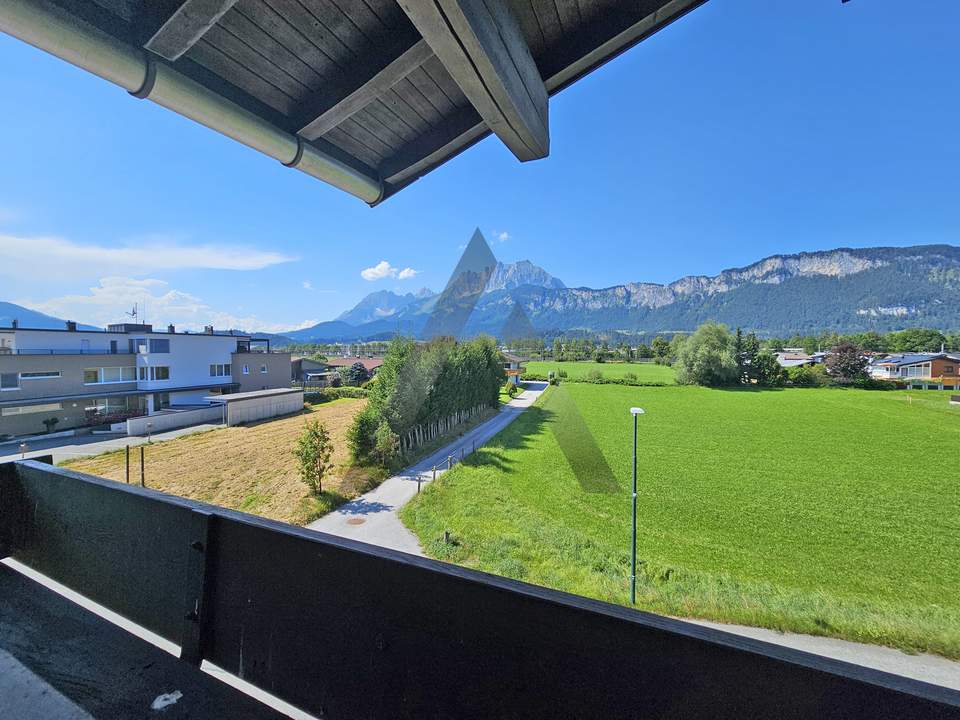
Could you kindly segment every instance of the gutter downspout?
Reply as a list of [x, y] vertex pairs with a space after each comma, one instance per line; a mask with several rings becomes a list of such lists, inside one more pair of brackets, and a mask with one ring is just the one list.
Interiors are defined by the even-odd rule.
[[119, 86], [138, 98], [150, 100], [271, 157], [285, 165], [328, 183], [373, 205], [383, 198], [383, 185], [380, 179], [369, 176], [322, 152], [301, 137], [283, 131], [254, 114], [219, 96], [155, 58], [148, 51], [132, 47], [80, 20], [69, 15], [46, 0], [1, 0], [0, 5], [0, 30]]

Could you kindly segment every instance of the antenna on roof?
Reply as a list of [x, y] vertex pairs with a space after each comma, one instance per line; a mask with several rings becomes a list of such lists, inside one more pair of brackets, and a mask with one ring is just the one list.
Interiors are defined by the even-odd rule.
[[135, 320], [137, 318], [138, 314], [138, 308], [136, 303], [134, 303], [134, 304], [131, 311], [126, 313], [125, 314], [129, 316], [131, 318]]

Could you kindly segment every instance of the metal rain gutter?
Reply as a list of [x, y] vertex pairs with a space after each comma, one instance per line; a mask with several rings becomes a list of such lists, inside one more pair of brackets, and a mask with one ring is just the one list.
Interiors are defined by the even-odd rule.
[[288, 167], [294, 168], [347, 192], [373, 205], [383, 198], [383, 181], [359, 171], [319, 150], [302, 138], [283, 131], [254, 114], [221, 97], [154, 58], [148, 51], [133, 47], [65, 13], [45, 0], [1, 0], [0, 5], [0, 30], [121, 87], [136, 97], [150, 100], [271, 157]]

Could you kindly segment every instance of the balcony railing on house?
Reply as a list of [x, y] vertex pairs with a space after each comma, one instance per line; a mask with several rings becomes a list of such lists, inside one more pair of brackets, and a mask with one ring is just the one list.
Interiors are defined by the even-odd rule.
[[[960, 693], [931, 685], [670, 619], [481, 573], [29, 461], [0, 465], [0, 552], [179, 645], [182, 661], [198, 666], [203, 658], [319, 718], [686, 718], [851, 718], [903, 720], [960, 718]], [[50, 672], [52, 685], [82, 706], [86, 697], [66, 673]], [[56, 666], [58, 647], [43, 648], [46, 668]], [[103, 677], [112, 689], [118, 678]]]
[[59, 348], [55, 349], [43, 348], [36, 349], [22, 349], [10, 350], [5, 354], [26, 355], [128, 355], [136, 353], [126, 348], [119, 348], [115, 350], [108, 348]]

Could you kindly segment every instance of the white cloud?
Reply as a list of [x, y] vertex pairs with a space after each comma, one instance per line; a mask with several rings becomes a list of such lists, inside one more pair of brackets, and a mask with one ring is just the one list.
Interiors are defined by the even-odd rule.
[[266, 332], [279, 332], [313, 326], [318, 320], [305, 320], [294, 327], [287, 323], [269, 322], [255, 316], [238, 314], [217, 310], [195, 295], [171, 288], [166, 281], [151, 278], [143, 279], [115, 276], [101, 278], [98, 286], [90, 288], [89, 294], [77, 294], [55, 297], [45, 301], [15, 300], [18, 304], [53, 315], [77, 320], [81, 322], [100, 326], [123, 321], [126, 313], [137, 303], [145, 307], [146, 321], [160, 327], [173, 324], [180, 329], [201, 329], [207, 324], [219, 329], [237, 329]]
[[302, 286], [304, 290], [312, 291], [314, 289], [311, 282], [306, 280], [302, 281]]
[[400, 280], [410, 279], [416, 276], [420, 272], [408, 266], [402, 270], [392, 266], [387, 260], [382, 260], [374, 266], [363, 269], [360, 274], [363, 279], [371, 282], [388, 278], [396, 278]]
[[512, 238], [509, 232], [505, 230], [494, 230], [493, 235], [499, 242], [504, 242]]
[[170, 238], [155, 235], [139, 238], [135, 244], [116, 247], [78, 243], [64, 238], [52, 237], [24, 237], [0, 234], [0, 274], [15, 275], [19, 278], [75, 276], [86, 271], [116, 275], [140, 276], [158, 271], [190, 269], [257, 270], [298, 259], [277, 252], [241, 246], [221, 245], [182, 245]]
[[391, 277], [395, 277], [398, 271], [385, 260], [382, 260], [374, 266], [363, 269], [360, 274], [363, 279], [367, 281], [374, 281]]

